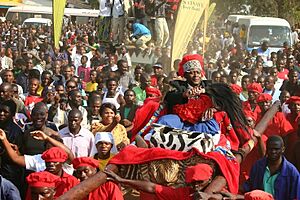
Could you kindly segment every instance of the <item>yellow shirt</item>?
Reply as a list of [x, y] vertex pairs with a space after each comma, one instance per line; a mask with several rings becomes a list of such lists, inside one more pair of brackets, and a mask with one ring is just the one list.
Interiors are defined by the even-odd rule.
[[97, 90], [98, 83], [94, 82], [96, 83], [88, 82], [86, 85], [85, 91], [88, 92], [92, 92]]
[[41, 85], [39, 85], [39, 87], [37, 91], [37, 94], [40, 96], [42, 96], [42, 94], [44, 87]]
[[[128, 145], [130, 141], [129, 140], [127, 136], [127, 132], [125, 127], [123, 125], [119, 124], [118, 123], [112, 131], [113, 139], [114, 137], [114, 142], [116, 146], [122, 142], [126, 145]], [[104, 132], [105, 130], [109, 125], [106, 126], [101, 123], [97, 123], [97, 122], [92, 125], [92, 131], [94, 135], [97, 132]]]
[[104, 160], [99, 158], [98, 157], [99, 165], [99, 169], [100, 171], [104, 171], [105, 168], [110, 159], [114, 156], [114, 154], [110, 154], [110, 157]]

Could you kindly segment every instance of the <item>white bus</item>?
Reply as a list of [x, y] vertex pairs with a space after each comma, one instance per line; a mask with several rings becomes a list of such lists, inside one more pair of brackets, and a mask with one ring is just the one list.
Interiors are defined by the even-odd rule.
[[276, 52], [281, 49], [282, 49], [285, 42], [289, 45], [292, 45], [291, 30], [290, 25], [285, 19], [269, 17], [244, 16], [238, 19], [239, 27], [245, 26], [246, 30], [246, 35], [245, 46], [249, 52], [250, 51], [260, 47], [263, 41], [267, 41], [269, 45], [271, 52]]
[[[52, 19], [52, 7], [36, 6], [16, 6], [18, 7], [13, 7], [9, 8], [5, 16], [6, 20], [14, 21], [18, 21], [21, 25], [23, 23], [25, 19], [30, 18], [45, 18]], [[82, 24], [87, 23], [90, 18], [97, 18], [99, 15], [99, 10], [84, 9], [66, 8], [65, 9], [64, 16], [68, 18], [71, 18], [71, 21], [75, 21], [79, 24]]]

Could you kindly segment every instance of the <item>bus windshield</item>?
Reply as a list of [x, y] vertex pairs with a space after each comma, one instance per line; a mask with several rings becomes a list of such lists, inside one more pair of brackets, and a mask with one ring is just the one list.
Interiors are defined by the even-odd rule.
[[249, 32], [248, 47], [253, 48], [261, 45], [263, 41], [267, 41], [268, 42], [270, 47], [282, 47], [284, 42], [287, 42], [289, 46], [291, 38], [290, 33], [290, 29], [289, 27], [279, 26], [251, 26]]

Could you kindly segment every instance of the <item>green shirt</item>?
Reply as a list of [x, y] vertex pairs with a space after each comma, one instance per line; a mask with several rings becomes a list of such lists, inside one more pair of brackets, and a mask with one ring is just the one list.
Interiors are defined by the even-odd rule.
[[271, 175], [270, 171], [268, 166], [267, 166], [265, 171], [263, 179], [263, 183], [264, 191], [268, 193], [272, 194], [273, 198], [275, 195], [275, 189], [274, 191], [275, 182], [279, 174], [279, 172], [274, 173], [276, 174]]

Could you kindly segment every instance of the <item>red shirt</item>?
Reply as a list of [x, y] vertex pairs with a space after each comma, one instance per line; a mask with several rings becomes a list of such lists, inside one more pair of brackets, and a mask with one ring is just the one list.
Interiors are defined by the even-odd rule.
[[248, 111], [253, 113], [256, 118], [257, 118], [261, 111], [260, 107], [257, 105], [256, 106], [253, 111], [253, 109], [252, 109], [249, 101], [246, 101], [242, 103], [242, 106], [245, 111]]
[[124, 200], [123, 195], [120, 189], [115, 183], [109, 181], [103, 184], [95, 190], [90, 193], [87, 199], [88, 200]]
[[155, 75], [151, 75], [151, 86], [156, 87], [157, 87], [158, 83], [158, 80], [156, 76]]
[[287, 80], [288, 78], [288, 76], [289, 70], [284, 68], [282, 72], [278, 72], [277, 77], [280, 79]]
[[[267, 128], [263, 134], [267, 136], [268, 137], [275, 135], [280, 135], [278, 136], [284, 137], [293, 131], [293, 128], [291, 124], [286, 118], [282, 112], [277, 112], [270, 122], [269, 121], [268, 126]], [[263, 116], [260, 114], [258, 117], [257, 123], [260, 121]]]
[[59, 183], [56, 187], [56, 193], [54, 197], [57, 198], [62, 195], [66, 192], [70, 190], [70, 189], [78, 184], [79, 184], [79, 183], [78, 179], [71, 175], [70, 175], [63, 171], [63, 173], [61, 177], [61, 181]]
[[194, 199], [189, 195], [193, 194], [193, 191], [191, 187], [186, 187], [174, 188], [160, 185], [156, 185], [155, 192], [155, 194], [153, 194], [142, 192], [140, 194], [140, 199], [145, 200], [190, 200]]

